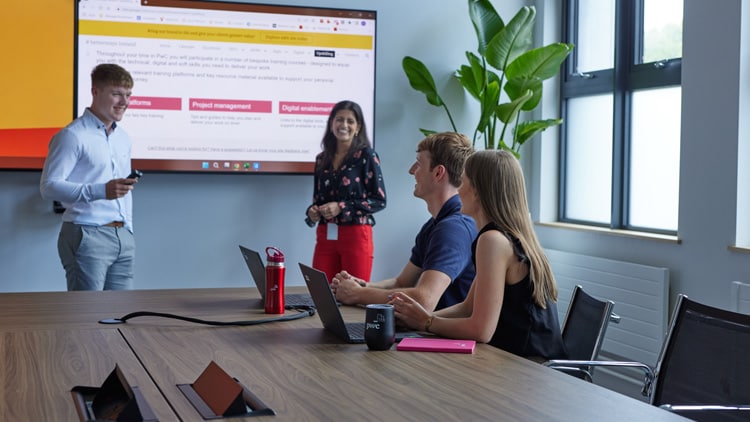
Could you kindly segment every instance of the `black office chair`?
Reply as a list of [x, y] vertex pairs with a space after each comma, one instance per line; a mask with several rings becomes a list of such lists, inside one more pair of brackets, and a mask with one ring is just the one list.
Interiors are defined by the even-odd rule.
[[550, 361], [550, 365], [562, 365], [568, 367], [579, 367], [608, 366], [637, 368], [643, 371], [645, 378], [642, 394], [649, 397], [650, 403], [698, 421], [750, 421], [750, 316], [708, 306], [691, 300], [683, 295], [679, 295], [671, 323], [655, 368], [638, 362], [578, 361]]
[[[619, 323], [620, 317], [612, 313], [614, 302], [610, 301], [601, 301], [587, 294], [580, 285], [575, 285], [565, 319], [562, 326], [562, 338], [568, 353], [569, 360], [585, 360], [592, 361], [597, 359], [609, 322]], [[591, 382], [592, 378], [593, 367], [567, 367], [558, 365], [551, 367]]]

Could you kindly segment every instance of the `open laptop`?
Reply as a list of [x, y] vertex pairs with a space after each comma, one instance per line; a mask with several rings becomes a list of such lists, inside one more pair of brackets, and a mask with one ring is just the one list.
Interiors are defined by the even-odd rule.
[[[365, 329], [365, 322], [355, 322], [345, 323], [332, 291], [325, 273], [304, 264], [299, 263], [300, 270], [307, 285], [324, 328], [335, 335], [342, 340], [349, 343], [365, 343], [364, 333]], [[412, 331], [396, 331], [396, 342], [408, 337], [420, 337], [419, 333]]]
[[[254, 250], [239, 245], [240, 250], [257, 288], [264, 303], [265, 303], [266, 283], [266, 270], [263, 262], [260, 253]], [[315, 305], [309, 294], [284, 294], [285, 309], [291, 309], [299, 307], [314, 307]]]

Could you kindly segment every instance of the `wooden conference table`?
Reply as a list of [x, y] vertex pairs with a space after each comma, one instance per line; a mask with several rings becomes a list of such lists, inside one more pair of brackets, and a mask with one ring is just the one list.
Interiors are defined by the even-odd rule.
[[[79, 421], [70, 391], [75, 386], [100, 386], [117, 364], [130, 385], [137, 386], [160, 421], [199, 421], [204, 420], [175, 385], [194, 383], [212, 360], [260, 398], [277, 415], [236, 418], [230, 420], [264, 421], [279, 420], [376, 420], [631, 421], [676, 421], [684, 418], [483, 344], [477, 346], [474, 354], [433, 353], [367, 350], [365, 345], [343, 344], [323, 330], [318, 315], [297, 320], [244, 327], [213, 327], [154, 317], [135, 318], [122, 325], [99, 325], [100, 319], [121, 317], [134, 311], [156, 311], [212, 320], [233, 321], [266, 318], [255, 289], [234, 288], [81, 292], [0, 293], [0, 421]], [[362, 308], [343, 306], [342, 311], [348, 321], [364, 320]], [[306, 291], [296, 286], [287, 292]]]

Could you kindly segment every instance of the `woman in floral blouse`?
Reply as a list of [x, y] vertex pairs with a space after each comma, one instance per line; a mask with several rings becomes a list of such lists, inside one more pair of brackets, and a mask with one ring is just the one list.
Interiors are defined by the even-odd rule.
[[329, 116], [324, 136], [321, 143], [322, 151], [316, 158], [313, 192], [313, 203], [306, 210], [306, 223], [313, 228], [317, 222], [316, 241], [312, 266], [326, 273], [330, 281], [340, 271], [345, 270], [354, 276], [366, 280], [370, 280], [373, 258], [372, 226], [376, 223], [372, 214], [386, 207], [385, 187], [378, 156], [371, 146], [360, 106], [352, 101], [341, 101], [334, 106]]

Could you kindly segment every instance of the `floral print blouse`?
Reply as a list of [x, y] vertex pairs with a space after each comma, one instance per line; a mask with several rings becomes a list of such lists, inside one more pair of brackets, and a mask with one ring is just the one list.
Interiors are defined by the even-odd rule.
[[[372, 214], [385, 208], [386, 204], [386, 198], [385, 187], [378, 155], [371, 147], [367, 146], [357, 151], [349, 158], [341, 164], [340, 168], [336, 169], [329, 168], [315, 171], [314, 178], [313, 204], [320, 205], [330, 202], [337, 201], [342, 210], [340, 214], [327, 221], [321, 219], [320, 223], [332, 222], [341, 225], [350, 225], [361, 224], [374, 225], [375, 221]], [[320, 154], [315, 160], [320, 160]]]

